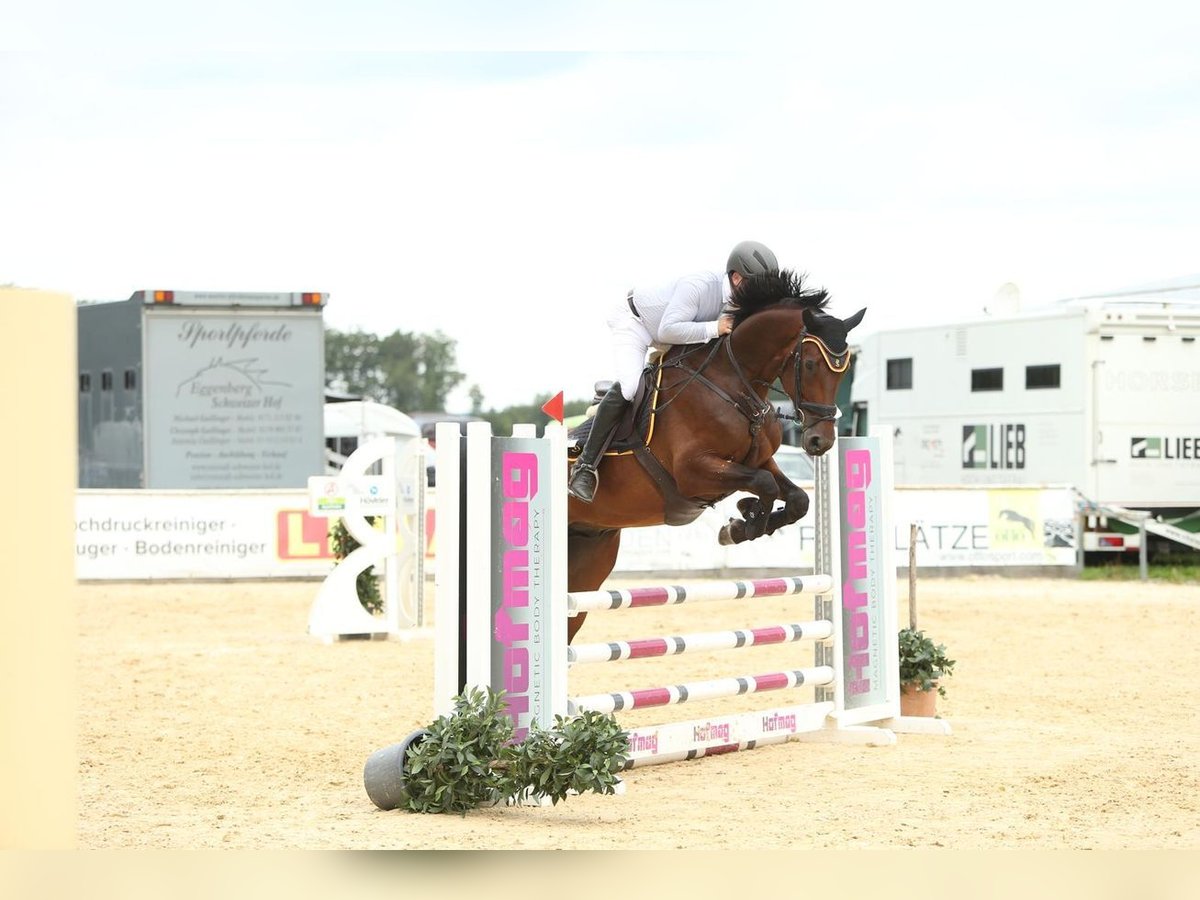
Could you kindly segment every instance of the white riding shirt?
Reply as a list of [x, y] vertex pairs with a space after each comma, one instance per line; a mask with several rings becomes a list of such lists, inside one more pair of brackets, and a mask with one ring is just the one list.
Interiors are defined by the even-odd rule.
[[685, 276], [653, 287], [634, 289], [633, 300], [636, 316], [625, 297], [613, 308], [608, 320], [613, 338], [614, 377], [620, 382], [622, 393], [627, 400], [632, 398], [646, 363], [647, 351], [652, 346], [662, 351], [671, 345], [703, 343], [718, 337], [718, 320], [723, 309], [730, 299], [730, 285], [726, 274], [708, 272]]

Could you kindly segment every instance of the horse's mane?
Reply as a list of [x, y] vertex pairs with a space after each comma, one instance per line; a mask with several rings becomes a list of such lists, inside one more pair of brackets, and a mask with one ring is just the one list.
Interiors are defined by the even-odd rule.
[[746, 278], [733, 290], [731, 300], [735, 308], [729, 311], [733, 315], [735, 327], [757, 312], [776, 305], [807, 308], [815, 310], [823, 309], [831, 299], [826, 290], [806, 287], [804, 283], [804, 275], [787, 269], [769, 272]]

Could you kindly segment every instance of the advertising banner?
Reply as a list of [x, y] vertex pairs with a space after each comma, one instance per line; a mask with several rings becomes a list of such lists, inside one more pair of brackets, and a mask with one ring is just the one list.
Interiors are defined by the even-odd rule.
[[548, 441], [537, 439], [494, 437], [492, 448], [492, 553], [492, 641], [490, 685], [506, 692], [507, 710], [516, 725], [515, 737], [522, 740], [534, 719], [545, 728], [554, 725], [553, 697], [538, 686], [547, 685], [553, 641], [543, 639], [550, 620], [551, 589], [550, 460]]
[[[911, 523], [916, 523], [916, 559], [918, 567], [1072, 566], [1076, 564], [1075, 499], [1069, 487], [980, 487], [946, 489], [898, 487], [893, 492], [891, 534], [897, 565], [907, 566]], [[719, 503], [687, 526], [626, 529], [614, 573], [756, 569], [809, 570], [813, 567], [815, 523], [811, 515], [771, 536], [729, 547], [718, 545], [717, 532], [730, 518], [738, 516], [735, 496]], [[801, 486], [811, 491], [811, 484]]]
[[1071, 488], [982, 487], [975, 489], [899, 489], [895, 492], [893, 529], [896, 550], [904, 553], [896, 559], [901, 566], [907, 563], [910, 523], [916, 523], [916, 558], [918, 567], [1072, 566], [1076, 564], [1075, 499]]
[[[205, 491], [80, 490], [76, 492], [76, 576], [81, 580], [117, 580], [324, 577], [335, 563], [328, 539], [329, 520], [312, 514], [307, 490]], [[1069, 488], [981, 488], [899, 488], [894, 492], [891, 533], [897, 566], [907, 566], [910, 523], [917, 523], [916, 551], [917, 567], [1071, 566], [1075, 564], [1074, 497]], [[716, 570], [812, 570], [815, 526], [810, 517], [769, 537], [726, 548], [718, 544], [717, 532], [737, 511], [731, 497], [686, 526], [625, 529], [614, 576], [650, 572], [706, 572]], [[437, 554], [433, 491], [426, 499], [426, 559]]]
[[889, 603], [896, 579], [887, 576], [888, 548], [883, 543], [891, 537], [885, 530], [885, 508], [883, 466], [878, 438], [854, 437], [838, 439], [842, 488], [838, 504], [843, 545], [841, 556], [841, 596], [832, 599], [841, 605], [841, 635], [844, 705], [847, 710], [863, 709], [886, 703], [888, 681], [885, 675], [888, 656], [883, 640], [891, 635], [882, 625], [888, 622], [895, 605]]
[[120, 580], [326, 577], [335, 562], [328, 538], [329, 519], [308, 514], [309, 498], [305, 491], [160, 492], [83, 490], [76, 493], [75, 551], [76, 577], [80, 580]]

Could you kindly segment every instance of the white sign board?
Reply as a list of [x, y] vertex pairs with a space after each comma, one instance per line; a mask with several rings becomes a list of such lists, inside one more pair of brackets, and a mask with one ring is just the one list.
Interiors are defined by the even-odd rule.
[[323, 406], [324, 402], [323, 319], [312, 310], [198, 310], [173, 307], [146, 309], [144, 320], [145, 448], [146, 486], [155, 489], [231, 489], [284, 488], [303, 489], [307, 476], [324, 468]]
[[328, 521], [308, 516], [308, 498], [304, 491], [119, 491], [83, 490], [76, 493], [75, 554], [78, 580], [218, 579], [326, 576], [335, 564], [328, 540]]

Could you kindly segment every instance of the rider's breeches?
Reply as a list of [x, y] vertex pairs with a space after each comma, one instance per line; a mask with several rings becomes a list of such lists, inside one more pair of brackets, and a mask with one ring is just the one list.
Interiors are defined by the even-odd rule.
[[632, 400], [646, 364], [647, 352], [653, 342], [650, 333], [641, 321], [633, 316], [626, 302], [622, 301], [623, 310], [615, 309], [607, 322], [611, 331], [611, 346], [613, 365], [613, 378], [620, 382], [622, 393], [626, 400]]

